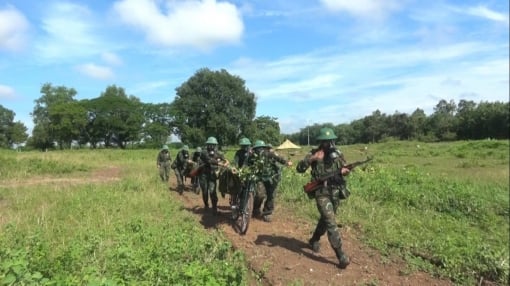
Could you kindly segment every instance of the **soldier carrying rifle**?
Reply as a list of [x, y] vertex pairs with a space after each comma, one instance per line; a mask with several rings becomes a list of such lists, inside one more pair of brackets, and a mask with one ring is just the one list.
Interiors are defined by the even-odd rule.
[[318, 148], [312, 150], [297, 164], [296, 169], [298, 172], [303, 173], [311, 166], [311, 174], [313, 179], [321, 178], [328, 174], [336, 172], [337, 175], [329, 177], [327, 180], [321, 181], [321, 184], [308, 195], [315, 198], [320, 217], [313, 234], [309, 241], [310, 246], [314, 252], [320, 252], [320, 247], [319, 241], [322, 235], [326, 233], [330, 244], [334, 251], [339, 261], [338, 268], [345, 269], [350, 263], [349, 257], [342, 251], [342, 242], [335, 218], [335, 215], [341, 199], [345, 199], [348, 193], [344, 176], [349, 175], [350, 169], [345, 167], [345, 161], [341, 152], [335, 148], [334, 142], [337, 137], [331, 128], [322, 128], [318, 137], [319, 144]]

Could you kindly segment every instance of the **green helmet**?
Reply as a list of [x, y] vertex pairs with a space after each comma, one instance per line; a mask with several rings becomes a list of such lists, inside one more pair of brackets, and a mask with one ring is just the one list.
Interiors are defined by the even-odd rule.
[[321, 141], [322, 140], [328, 140], [337, 139], [337, 137], [332, 129], [327, 127], [325, 127], [320, 129], [320, 133], [318, 137], [317, 136], [317, 140]]
[[186, 151], [189, 151], [189, 146], [187, 145], [183, 145], [182, 149]]
[[214, 137], [209, 137], [206, 142], [205, 144], [212, 144], [217, 145], [218, 143], [217, 139]]
[[197, 147], [196, 150], [196, 152], [202, 152], [202, 148], [201, 147]]
[[169, 149], [167, 145], [163, 145], [162, 150], [168, 150]]
[[242, 137], [239, 141], [239, 145], [243, 146], [244, 145], [251, 145], [251, 143], [249, 139], [245, 137], [243, 139]]
[[266, 147], [266, 145], [264, 141], [260, 140], [256, 140], [254, 145], [253, 148]]

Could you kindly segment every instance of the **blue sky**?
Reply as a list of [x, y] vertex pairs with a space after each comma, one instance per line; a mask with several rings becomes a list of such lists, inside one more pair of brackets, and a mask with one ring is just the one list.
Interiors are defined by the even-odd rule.
[[505, 0], [474, 1], [470, 0], [315, 0], [259, 0], [249, 1], [189, 0], [121, 0], [115, 1], [93, 0], [58, 1], [0, 0], [0, 104], [16, 113], [15, 120], [23, 122], [30, 130], [33, 126], [31, 114], [43, 83], [77, 89], [76, 99], [95, 98], [110, 85], [122, 86], [129, 95], [137, 96], [143, 102], [161, 103], [173, 101], [176, 88], [191, 77], [198, 69], [206, 67], [212, 70], [223, 69], [246, 80], [246, 86], [257, 97], [257, 116], [276, 116], [283, 133], [294, 133], [307, 125], [329, 122], [336, 124], [347, 123], [370, 114], [377, 109], [387, 114], [398, 112], [411, 114], [418, 107], [430, 115], [440, 99], [453, 100], [458, 103], [461, 99], [492, 102], [509, 100], [509, 2]]

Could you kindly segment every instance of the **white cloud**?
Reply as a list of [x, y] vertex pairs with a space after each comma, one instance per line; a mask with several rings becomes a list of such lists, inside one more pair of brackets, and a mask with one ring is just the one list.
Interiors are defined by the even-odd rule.
[[[59, 2], [48, 6], [45, 17], [42, 20], [42, 24], [41, 29], [45, 32], [36, 45], [36, 51], [38, 58], [51, 61], [58, 60], [71, 60], [100, 54], [105, 50], [107, 45], [97, 35], [100, 29], [95, 23], [99, 22], [93, 15], [93, 14], [86, 6], [65, 2]], [[110, 44], [109, 48], [112, 48]]]
[[0, 84], [0, 98], [3, 99], [11, 99], [15, 97], [15, 91], [12, 87]]
[[322, 4], [329, 10], [336, 12], [340, 11], [344, 11], [355, 16], [366, 18], [378, 19], [382, 18], [388, 13], [399, 8], [399, 1], [395, 0], [359, 0], [355, 1], [349, 0], [321, 0]]
[[234, 5], [227, 2], [216, 2], [216, 0], [167, 1], [167, 6], [165, 10], [158, 6], [156, 0], [124, 0], [114, 3], [114, 10], [119, 14], [121, 21], [141, 30], [146, 36], [149, 41], [155, 44], [168, 47], [188, 46], [203, 50], [208, 50], [217, 45], [236, 43], [240, 41], [244, 27], [240, 13]]
[[7, 9], [0, 9], [0, 49], [3, 49], [11, 51], [16, 51], [20, 50], [24, 47], [26, 43], [27, 37], [26, 33], [30, 25], [24, 15], [14, 8], [10, 7], [5, 8]]
[[508, 24], [509, 23], [509, 19], [508, 14], [499, 13], [488, 8], [484, 6], [480, 5], [481, 6], [471, 7], [466, 10], [466, 14], [467, 13], [474, 16], [480, 17], [491, 20], [492, 21], [500, 22]]
[[418, 107], [430, 113], [440, 99], [454, 100], [457, 104], [461, 98], [476, 101], [507, 101], [509, 92], [508, 79], [509, 75], [508, 44], [500, 43], [468, 42], [460, 42], [427, 49], [414, 45], [390, 47], [376, 51], [372, 48], [349, 50], [340, 50], [328, 49], [305, 54], [299, 54], [272, 61], [264, 62], [246, 58], [239, 58], [228, 70], [244, 79], [248, 88], [257, 95], [260, 105], [271, 105], [270, 100], [288, 102], [292, 109], [277, 110], [269, 116], [278, 116], [283, 132], [293, 132], [304, 126], [302, 118], [314, 118], [320, 122], [347, 123], [370, 114], [377, 109], [390, 115], [397, 111], [411, 114]]
[[121, 59], [117, 54], [109, 52], [105, 52], [101, 54], [102, 60], [111, 65], [118, 66], [123, 64], [122, 60]]
[[81, 73], [92, 78], [103, 80], [105, 80], [110, 79], [114, 77], [113, 71], [108, 67], [98, 65], [91, 63], [87, 63], [89, 64], [84, 64], [76, 67], [77, 70]]

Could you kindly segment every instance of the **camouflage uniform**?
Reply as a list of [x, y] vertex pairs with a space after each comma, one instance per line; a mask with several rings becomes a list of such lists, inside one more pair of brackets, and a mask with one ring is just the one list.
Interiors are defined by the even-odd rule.
[[201, 154], [200, 159], [203, 165], [199, 180], [202, 191], [202, 196], [205, 208], [208, 209], [209, 207], [209, 196], [212, 204], [213, 213], [217, 215], [217, 205], [218, 201], [217, 192], [217, 182], [218, 176], [217, 172], [219, 169], [219, 163], [227, 163], [228, 165], [228, 160], [226, 160], [223, 153], [217, 150], [217, 145], [218, 143], [215, 137], [209, 137], [206, 143], [206, 149]]
[[[240, 148], [235, 152], [232, 164], [234, 168], [238, 170], [247, 165], [248, 161], [248, 158], [252, 152], [251, 145], [251, 141], [247, 138], [244, 137], [239, 140], [239, 144]], [[229, 177], [230, 181], [227, 182], [229, 185], [234, 186], [235, 189], [230, 193], [230, 197], [229, 202], [232, 208], [233, 208], [236, 200], [236, 196], [244, 189], [246, 189], [247, 185], [239, 180], [237, 180], [233, 177]], [[221, 189], [221, 184], [220, 187]]]
[[[298, 172], [303, 173], [310, 167], [313, 181], [332, 172], [336, 172], [339, 174], [327, 180], [311, 195], [315, 198], [320, 217], [314, 232], [309, 242], [310, 245], [315, 252], [319, 252], [319, 241], [322, 235], [327, 234], [329, 242], [339, 260], [338, 267], [345, 269], [349, 263], [349, 259], [342, 250], [342, 243], [335, 217], [341, 199], [345, 199], [348, 193], [345, 180], [341, 174], [341, 170], [344, 165], [343, 155], [334, 146], [333, 140], [337, 138], [332, 129], [328, 128], [322, 128], [319, 136], [317, 139], [321, 142], [319, 148], [311, 150], [305, 157], [305, 158], [298, 163], [296, 168]], [[313, 159], [314, 154], [320, 151], [324, 152], [323, 159]]]
[[185, 177], [188, 171], [189, 171], [189, 167], [191, 159], [189, 157], [189, 147], [185, 144], [182, 149], [178, 152], [174, 161], [172, 164], [172, 169], [173, 169], [176, 176], [177, 182], [177, 190], [181, 195], [183, 192], [185, 187], [184, 184]]
[[250, 140], [247, 138], [244, 138], [240, 139], [239, 144], [242, 147], [235, 152], [233, 161], [233, 165], [234, 167], [239, 169], [240, 168], [245, 164], [246, 160], [251, 152], [251, 147], [250, 149], [251, 144]]
[[[254, 146], [254, 155], [249, 160], [249, 164], [255, 164], [254, 160], [260, 160], [262, 166], [259, 175], [257, 187], [254, 200], [253, 212], [253, 216], [258, 216], [263, 215], [263, 219], [267, 222], [271, 222], [271, 216], [274, 210], [274, 200], [280, 177], [280, 168], [277, 164], [282, 164], [287, 165], [289, 162], [274, 152], [270, 152], [264, 142], [260, 140], [257, 140]], [[260, 210], [264, 202], [262, 213]]]
[[159, 175], [162, 181], [167, 182], [169, 181], [170, 168], [172, 160], [170, 155], [168, 146], [166, 145], [165, 144], [158, 154], [157, 159], [157, 166], [159, 170]]
[[[198, 146], [192, 156], [192, 160], [194, 165], [197, 166], [199, 166], [201, 161], [200, 162], [200, 157], [202, 152], [202, 148]], [[193, 190], [197, 195], [200, 191], [199, 187], [199, 176], [193, 176], [191, 180]]]

